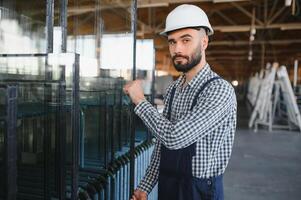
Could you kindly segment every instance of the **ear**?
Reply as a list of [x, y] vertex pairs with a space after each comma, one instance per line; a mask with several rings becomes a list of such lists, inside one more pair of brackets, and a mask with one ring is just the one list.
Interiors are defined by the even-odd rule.
[[207, 49], [208, 45], [209, 39], [207, 35], [205, 35], [205, 36], [201, 38], [202, 42], [202, 49], [205, 50]]

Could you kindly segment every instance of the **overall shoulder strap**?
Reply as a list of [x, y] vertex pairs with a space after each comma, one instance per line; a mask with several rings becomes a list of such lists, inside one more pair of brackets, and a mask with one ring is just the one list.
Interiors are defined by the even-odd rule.
[[167, 116], [168, 119], [171, 120], [171, 110], [172, 104], [176, 89], [176, 84], [172, 89], [170, 98], [169, 99], [168, 107]]
[[[204, 90], [209, 83], [215, 80], [220, 79], [222, 78], [218, 76], [216, 76], [210, 79], [202, 85], [202, 86], [197, 92], [193, 100], [193, 102], [190, 110], [192, 110], [195, 105], [196, 105], [197, 101], [198, 98], [200, 93]], [[171, 91], [171, 95], [168, 102], [168, 106], [167, 117], [170, 121], [171, 115], [171, 111], [173, 100], [175, 94], [176, 88], [176, 86], [174, 86]]]
[[190, 109], [191, 111], [197, 103], [198, 98], [201, 92], [205, 89], [208, 84], [215, 80], [220, 79], [222, 78], [218, 76], [216, 76], [212, 78], [205, 82], [200, 88], [197, 92], [195, 96], [194, 97], [193, 102]]

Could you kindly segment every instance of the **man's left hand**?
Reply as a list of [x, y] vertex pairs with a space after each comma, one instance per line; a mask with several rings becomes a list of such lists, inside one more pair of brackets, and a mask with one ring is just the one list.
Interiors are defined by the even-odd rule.
[[144, 94], [142, 86], [142, 81], [140, 80], [136, 80], [128, 83], [123, 87], [123, 90], [125, 94], [129, 95], [129, 96], [134, 104], [137, 105], [142, 101], [145, 100]]

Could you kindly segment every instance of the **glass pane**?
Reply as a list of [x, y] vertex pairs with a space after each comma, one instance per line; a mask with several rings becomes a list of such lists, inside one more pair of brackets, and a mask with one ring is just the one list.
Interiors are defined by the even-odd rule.
[[[125, 83], [133, 79], [133, 33], [131, 29], [131, 1], [106, 1], [100, 0], [85, 2], [77, 0], [68, 2], [67, 35], [67, 52], [74, 52], [78, 53], [64, 53], [61, 49], [63, 43], [60, 10], [60, 5], [56, 0], [54, 6], [53, 54], [46, 54], [46, 17], [46, 1], [38, 1], [33, 5], [20, 1], [12, 1], [4, 0], [0, 9], [0, 44], [0, 77], [0, 84], [18, 83], [18, 125], [17, 129], [18, 149], [18, 199], [49, 198], [59, 199], [60, 193], [70, 198], [74, 166], [72, 162], [78, 150], [79, 177], [79, 187], [86, 187], [87, 182], [104, 174], [105, 170], [114, 162], [129, 151], [130, 141], [131, 120], [134, 115], [129, 98], [123, 93], [122, 89]], [[144, 80], [145, 95], [150, 98], [152, 82], [152, 72], [154, 64], [153, 40], [141, 40], [137, 40], [137, 77]], [[147, 139], [146, 129], [141, 121], [137, 121], [135, 145], [140, 144]], [[77, 57], [80, 68], [80, 77], [75, 81], [74, 70]], [[74, 148], [74, 139], [79, 141], [78, 147]], [[2, 54], [14, 54], [7, 57]], [[78, 112], [77, 120], [74, 111]], [[80, 88], [74, 88], [77, 83]], [[79, 95], [77, 100], [75, 90]], [[0, 131], [0, 146], [2, 140]], [[0, 112], [2, 108], [0, 103]]]
[[[18, 198], [22, 199], [27, 198], [38, 198], [58, 197], [58, 188], [62, 188], [58, 180], [64, 174], [71, 170], [71, 159], [66, 161], [65, 158], [71, 158], [72, 134], [71, 130], [72, 125], [71, 121], [73, 112], [71, 111], [71, 107], [74, 101], [72, 94], [73, 67], [75, 62], [75, 54], [57, 54], [33, 56], [21, 54], [4, 57], [0, 55], [0, 63], [9, 63], [9, 68], [5, 65], [1, 65], [0, 70], [1, 74], [0, 84], [18, 83], [18, 120], [17, 124], [18, 162]], [[17, 70], [22, 68], [27, 69], [34, 66], [32, 71], [29, 73], [25, 70]], [[0, 103], [1, 113], [4, 107]], [[3, 134], [1, 132], [0, 145], [2, 140], [1, 139]], [[7, 72], [7, 67], [11, 70]], [[1, 101], [4, 96], [1, 95]]]
[[[5, 88], [0, 87], [0, 176], [3, 177], [4, 177], [4, 173], [3, 175], [4, 169], [4, 134], [6, 129], [5, 128], [5, 98], [6, 94], [5, 92]], [[5, 179], [1, 177], [0, 182], [0, 198], [4, 198], [4, 184]]]
[[[46, 1], [40, 1], [33, 6], [25, 6], [23, 1], [14, 1], [4, 0], [2, 5], [6, 7], [0, 7], [0, 31], [1, 35], [0, 40], [1, 45], [0, 48], [0, 53], [8, 53], [12, 54], [23, 53], [42, 53], [46, 52], [46, 36], [45, 32], [46, 6]], [[38, 7], [38, 9], [34, 9], [34, 7]]]

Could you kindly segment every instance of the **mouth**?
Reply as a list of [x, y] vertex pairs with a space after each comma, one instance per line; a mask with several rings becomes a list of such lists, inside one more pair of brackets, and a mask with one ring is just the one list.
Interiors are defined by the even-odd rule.
[[181, 62], [185, 60], [189, 60], [185, 57], [179, 56], [175, 57], [174, 57], [173, 61], [174, 59], [174, 62]]

